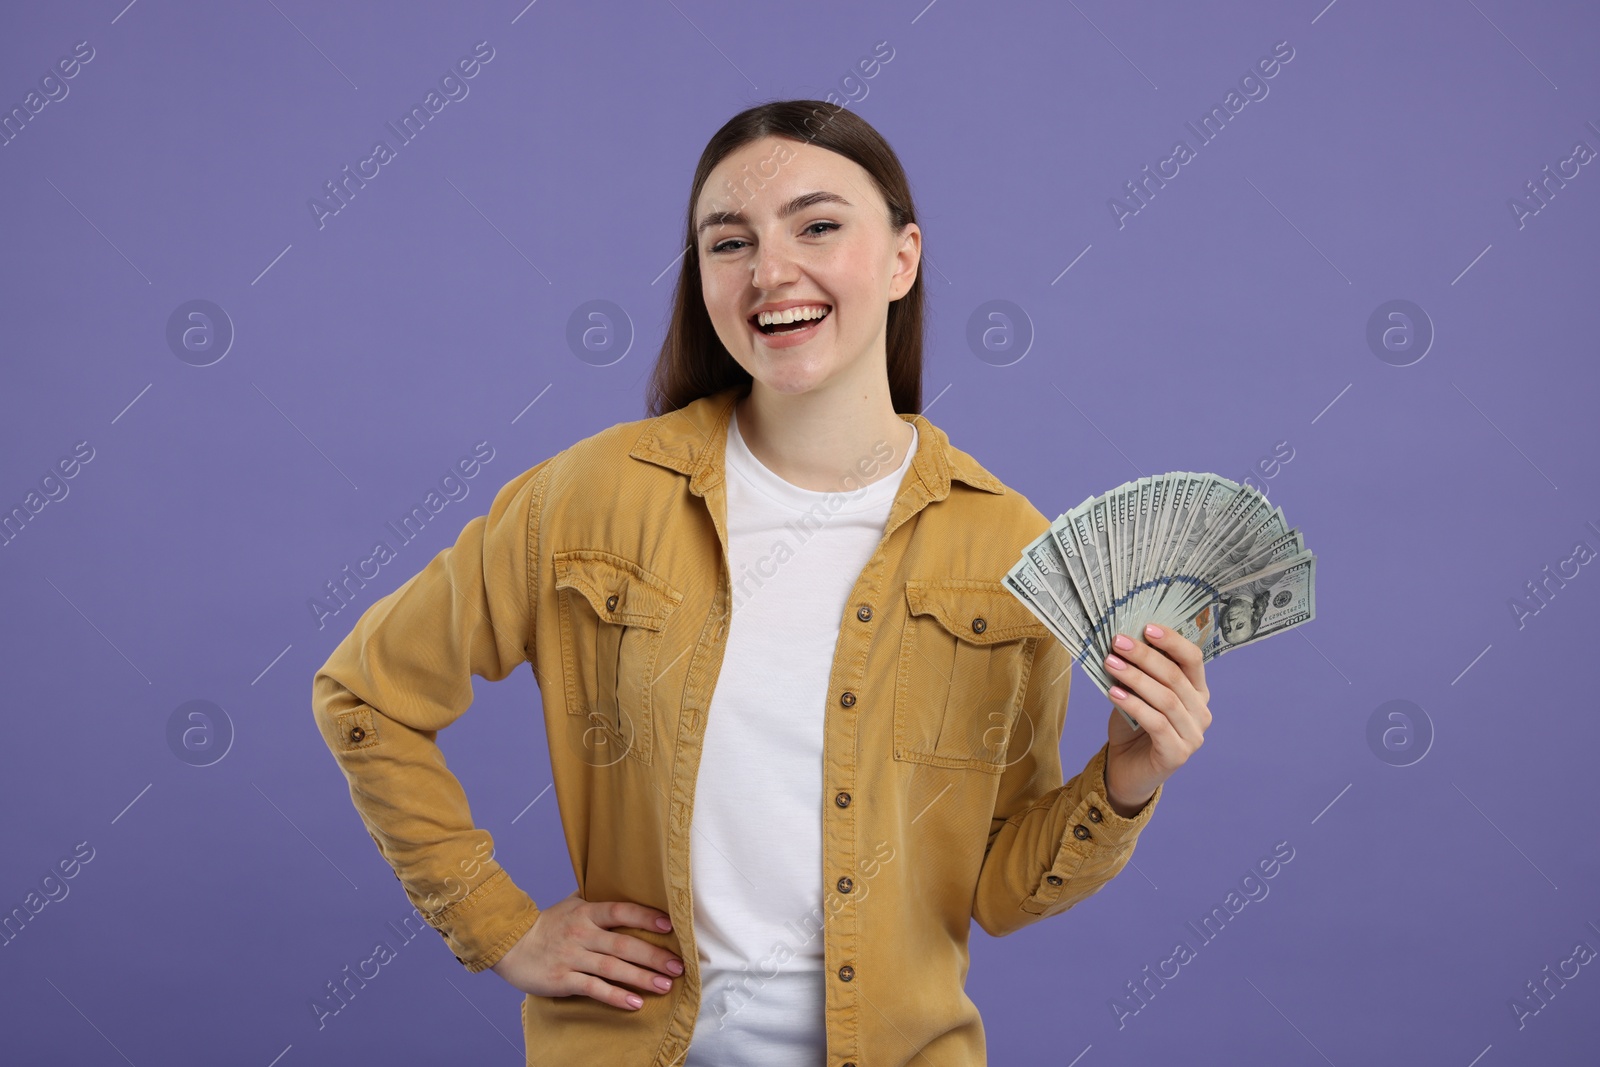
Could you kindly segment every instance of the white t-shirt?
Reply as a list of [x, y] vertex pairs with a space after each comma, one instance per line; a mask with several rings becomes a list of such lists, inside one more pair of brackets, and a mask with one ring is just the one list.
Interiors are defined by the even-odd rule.
[[898, 469], [862, 487], [847, 483], [834, 493], [793, 486], [760, 463], [738, 432], [736, 412], [729, 425], [726, 452], [727, 521], [734, 602], [728, 641], [708, 714], [690, 829], [694, 923], [702, 981], [701, 1006], [685, 1067], [821, 1067], [825, 1062], [822, 834], [824, 798], [833, 794], [823, 781], [823, 735], [829, 673], [850, 591], [882, 538], [889, 511], [916, 449], [916, 434]]

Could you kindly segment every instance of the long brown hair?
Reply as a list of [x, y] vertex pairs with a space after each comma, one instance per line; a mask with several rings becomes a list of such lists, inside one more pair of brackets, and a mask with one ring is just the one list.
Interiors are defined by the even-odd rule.
[[[733, 385], [751, 383], [751, 375], [730, 356], [715, 331], [704, 302], [694, 212], [700, 194], [713, 169], [734, 150], [770, 135], [815, 145], [848, 158], [867, 171], [887, 205], [889, 223], [896, 233], [917, 219], [907, 177], [891, 146], [870, 124], [846, 108], [819, 100], [801, 99], [763, 103], [733, 116], [708, 142], [696, 168], [685, 218], [685, 252], [676, 284], [671, 319], [647, 388], [647, 413], [654, 418]], [[908, 414], [920, 412], [924, 308], [924, 290], [920, 266], [909, 292], [888, 306], [886, 325], [886, 367], [894, 411]]]

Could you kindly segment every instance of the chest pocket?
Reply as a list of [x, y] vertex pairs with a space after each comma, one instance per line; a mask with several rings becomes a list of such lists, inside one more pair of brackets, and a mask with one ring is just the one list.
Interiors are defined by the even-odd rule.
[[1019, 711], [1036, 643], [1052, 635], [1001, 583], [976, 579], [907, 579], [908, 614], [899, 654], [894, 713], [896, 760], [998, 773], [1004, 770], [1015, 732], [1021, 731], [1012, 761], [1031, 743], [1032, 723], [1019, 722]]
[[637, 564], [602, 550], [579, 549], [554, 553], [555, 586], [560, 600], [559, 622], [567, 712], [590, 720], [583, 730], [583, 747], [595, 763], [613, 763], [627, 755], [648, 765], [653, 748], [652, 717], [659, 657], [668, 620], [684, 595]]

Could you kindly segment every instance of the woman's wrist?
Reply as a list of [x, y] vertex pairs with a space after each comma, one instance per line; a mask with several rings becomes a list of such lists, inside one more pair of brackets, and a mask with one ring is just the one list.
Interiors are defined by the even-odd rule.
[[1134, 818], [1143, 810], [1150, 799], [1149, 795], [1137, 804], [1125, 804], [1112, 797], [1108, 791], [1107, 798], [1113, 810], [1120, 816], [1124, 818]]
[[1114, 812], [1124, 818], [1133, 818], [1143, 809], [1153, 795], [1153, 791], [1136, 803], [1128, 803], [1114, 794], [1109, 784], [1109, 760], [1103, 768], [1103, 776], [1104, 792], [1108, 802]]

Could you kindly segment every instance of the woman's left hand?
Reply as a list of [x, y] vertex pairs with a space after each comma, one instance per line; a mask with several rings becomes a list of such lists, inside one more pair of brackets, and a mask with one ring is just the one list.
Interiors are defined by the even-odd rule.
[[1131, 728], [1117, 711], [1111, 712], [1106, 778], [1107, 798], [1119, 815], [1134, 817], [1162, 783], [1202, 745], [1204, 733], [1212, 721], [1201, 650], [1196, 644], [1170, 629], [1149, 626], [1140, 642], [1119, 633], [1113, 642], [1114, 653], [1104, 661], [1114, 682], [1110, 692], [1111, 701], [1141, 725], [1139, 731]]

